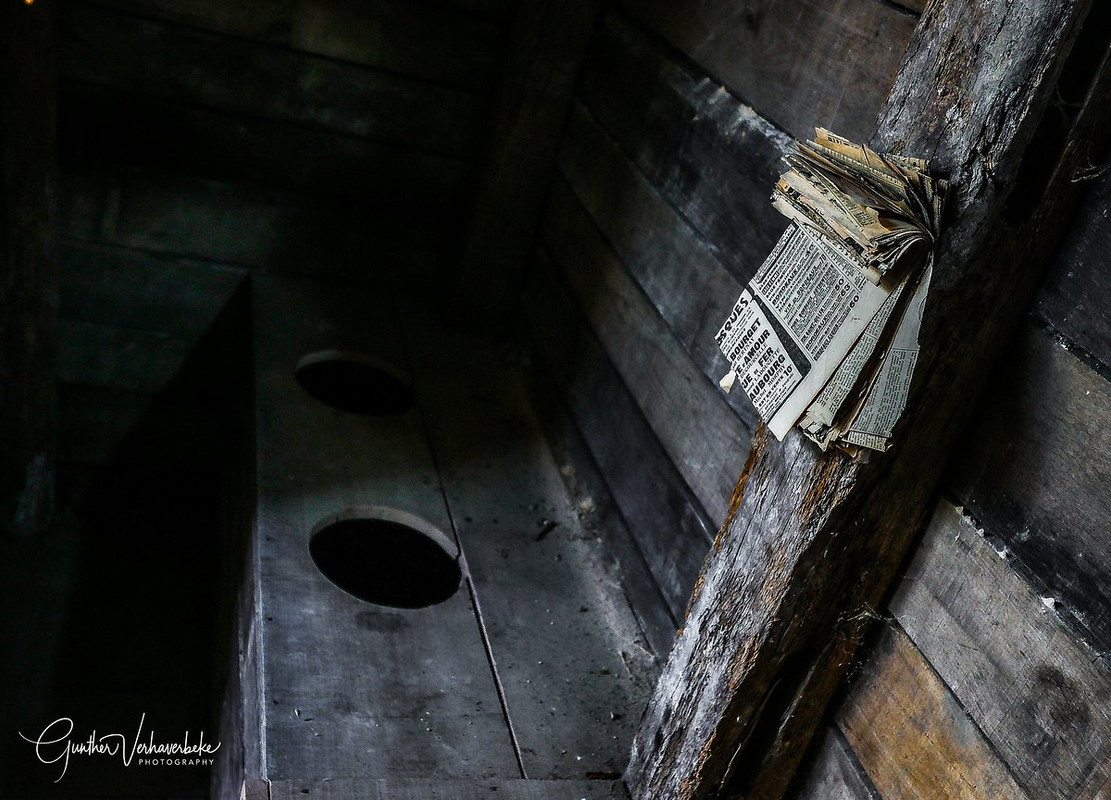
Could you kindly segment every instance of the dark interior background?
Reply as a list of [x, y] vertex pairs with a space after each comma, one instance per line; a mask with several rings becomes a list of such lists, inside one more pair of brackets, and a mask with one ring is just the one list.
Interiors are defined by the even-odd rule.
[[[2, 688], [13, 719], [32, 719], [110, 704], [126, 722], [145, 709], [182, 709], [182, 718], [158, 720], [174, 730], [209, 726], [228, 624], [219, 608], [236, 571], [234, 530], [249, 492], [249, 361], [247, 281], [252, 273], [292, 274], [416, 295], [449, 306], [464, 295], [458, 266], [499, 114], [518, 5], [512, 0], [238, 0], [231, 5], [210, 0], [63, 0], [59, 13], [61, 511], [56, 531], [42, 541], [4, 541], [4, 623], [10, 642]], [[619, 0], [600, 4], [561, 124], [546, 134], [558, 143], [526, 264], [492, 279], [512, 286], [513, 307], [501, 327], [526, 343], [553, 436], [575, 443], [598, 470], [633, 543], [618, 554], [646, 578], [628, 590], [656, 648], [665, 653], [746, 456], [755, 415], [743, 397], [723, 395], [715, 384], [726, 369], [712, 335], [784, 226], [767, 201], [786, 144], [820, 124], [851, 138], [866, 139], [923, 7], [919, 1]], [[1105, 663], [1111, 640], [1109, 526], [1111, 327], [1107, 310], [1108, 181], [1099, 175], [946, 480], [940, 510], [968, 509], [1029, 591], [1046, 598], [1045, 631], [1067, 631], [1066, 664], [1088, 660], [1070, 703], [1111, 686]], [[1083, 729], [974, 680], [973, 667], [886, 609], [887, 646], [938, 684], [946, 725], [969, 719], [1011, 775], [1031, 777], [1038, 757], [1058, 765], [1031, 778], [1033, 797], [1092, 785], [1111, 751], [1107, 711], [1092, 708]], [[893, 797], [883, 754], [897, 743], [853, 720], [850, 708], [831, 721], [799, 796]], [[2, 751], [7, 797], [29, 792], [24, 759]], [[863, 670], [876, 685], [893, 687], [906, 676], [884, 670], [881, 651]], [[1008, 650], [1003, 631], [971, 633], [977, 648]], [[204, 796], [206, 781], [164, 787], [167, 796]], [[1054, 659], [1048, 653], [1014, 668], [1031, 676]], [[1042, 740], [1022, 741], [1029, 725], [1044, 732]], [[941, 616], [953, 613], [942, 595], [932, 608]], [[1086, 756], [1065, 764], [1072, 745]], [[989, 722], [1012, 714], [1013, 727]]]

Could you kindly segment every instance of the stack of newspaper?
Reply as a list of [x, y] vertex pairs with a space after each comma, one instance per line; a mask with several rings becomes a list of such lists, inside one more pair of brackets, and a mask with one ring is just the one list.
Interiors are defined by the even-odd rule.
[[929, 285], [946, 184], [929, 176], [929, 163], [920, 159], [880, 154], [819, 128], [813, 141], [795, 143], [794, 151], [783, 158], [791, 169], [778, 180], [772, 202], [792, 222], [738, 300], [716, 338], [732, 369], [721, 382], [727, 392], [737, 380], [778, 440], [795, 424], [824, 450], [833, 444], [854, 453], [860, 447], [886, 451], [895, 425], [904, 408], [917, 355], [917, 337]]

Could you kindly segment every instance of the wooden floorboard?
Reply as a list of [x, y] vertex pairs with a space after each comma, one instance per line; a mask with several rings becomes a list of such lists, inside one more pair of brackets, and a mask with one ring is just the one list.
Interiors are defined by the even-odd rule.
[[550, 261], [540, 255], [523, 303], [529, 339], [544, 369], [548, 370], [592, 452], [675, 618], [682, 619], [693, 584], [716, 528], [654, 435], [632, 396], [556, 275]]
[[427, 307], [407, 306], [402, 322], [412, 346], [415, 389], [455, 528], [466, 558], [528, 778], [583, 780], [590, 777], [617, 776], [623, 771], [631, 738], [658, 671], [658, 658], [650, 649], [618, 585], [619, 575], [607, 569], [602, 540], [583, 525], [580, 508], [568, 495], [527, 397], [521, 362], [496, 343], [442, 330]]
[[280, 781], [269, 784], [269, 800], [491, 800], [567, 800], [571, 798], [586, 800], [622, 800], [626, 797], [619, 783], [603, 780], [585, 781], [535, 780], [491, 780], [470, 782], [439, 780], [419, 780], [403, 781], [393, 780], [359, 781], [346, 779], [326, 781]]
[[609, 557], [613, 560], [620, 584], [652, 651], [661, 658], [668, 652], [679, 624], [654, 577], [629, 524], [589, 446], [575, 422], [552, 378], [540, 364], [534, 364], [528, 376], [533, 405], [569, 493], [578, 505], [584, 525], [603, 539]]

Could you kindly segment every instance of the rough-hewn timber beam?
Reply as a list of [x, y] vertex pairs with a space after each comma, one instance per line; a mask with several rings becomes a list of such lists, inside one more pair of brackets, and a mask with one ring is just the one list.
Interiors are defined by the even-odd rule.
[[0, 528], [22, 533], [39, 532], [48, 524], [53, 506], [55, 419], [53, 352], [56, 309], [56, 277], [52, 257], [55, 209], [56, 76], [54, 49], [54, 0], [1, 0], [0, 5]]
[[491, 144], [486, 153], [451, 298], [453, 315], [478, 328], [500, 333], [509, 326], [521, 288], [522, 277], [529, 258], [580, 63], [597, 16], [599, 0], [574, 0], [557, 4], [548, 0], [521, 0], [511, 35], [495, 115]]
[[927, 7], [881, 116], [873, 142], [878, 148], [929, 157], [957, 186], [920, 337], [921, 352], [909, 403], [893, 451], [863, 463], [835, 453], [823, 455], [794, 432], [781, 445], [759, 431], [731, 506], [731, 514], [705, 563], [682, 629], [635, 740], [626, 781], [637, 800], [726, 797], [781, 798], [863, 631], [925, 518], [941, 470], [1011, 329], [1028, 303], [1040, 268], [1066, 219], [1084, 166], [1100, 162], [1107, 126], [1109, 14], [1085, 0], [1045, 4], [1039, 0], [936, 0]]

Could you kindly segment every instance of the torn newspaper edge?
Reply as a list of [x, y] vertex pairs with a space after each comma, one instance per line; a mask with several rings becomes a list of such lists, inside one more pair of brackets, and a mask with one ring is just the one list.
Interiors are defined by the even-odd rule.
[[726, 392], [738, 381], [774, 435], [780, 439], [796, 424], [821, 447], [888, 449], [895, 424], [904, 409], [917, 356], [917, 339], [932, 272], [933, 246], [939, 230], [945, 184], [930, 177], [926, 161], [898, 156], [885, 156], [818, 128], [814, 142], [796, 143], [795, 152], [784, 158], [792, 169], [779, 180], [772, 201], [792, 222], [742, 294], [716, 338], [732, 369], [720, 382]]

